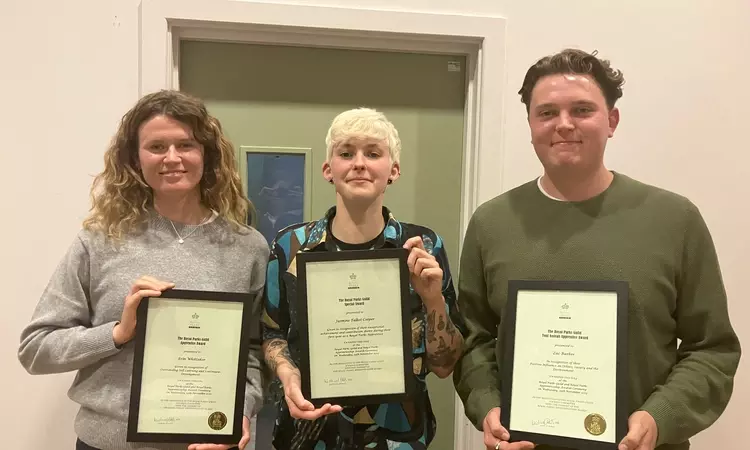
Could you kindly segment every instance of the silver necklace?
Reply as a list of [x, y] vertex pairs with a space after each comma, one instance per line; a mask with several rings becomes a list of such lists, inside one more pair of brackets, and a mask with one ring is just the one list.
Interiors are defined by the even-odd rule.
[[174, 231], [178, 238], [178, 243], [183, 244], [185, 239], [195, 232], [196, 230], [206, 222], [211, 215], [209, 214], [210, 215], [205, 218], [197, 225], [186, 235], [184, 237], [180, 235], [175, 226], [173, 220], [169, 219], [171, 225]]

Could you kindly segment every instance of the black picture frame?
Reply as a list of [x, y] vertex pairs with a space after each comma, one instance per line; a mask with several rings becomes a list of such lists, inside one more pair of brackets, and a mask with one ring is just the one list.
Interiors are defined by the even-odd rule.
[[[157, 297], [143, 298], [137, 309], [137, 317], [134, 353], [127, 434], [127, 442], [178, 443], [238, 444], [242, 437], [247, 366], [250, 345], [253, 297], [247, 293], [169, 289]], [[233, 417], [233, 427], [230, 433], [225, 434], [201, 433], [164, 433], [142, 432], [137, 429], [140, 413], [140, 403], [143, 380], [143, 364], [146, 341], [146, 327], [148, 320], [148, 303], [161, 299], [198, 300], [220, 302], [231, 302], [243, 304], [237, 371], [236, 376], [231, 379], [227, 378], [227, 383], [236, 383]]]
[[[619, 443], [627, 434], [628, 406], [628, 344], [627, 340], [629, 289], [628, 283], [620, 280], [567, 281], [545, 280], [508, 280], [508, 294], [505, 313], [507, 324], [503, 331], [504, 343], [504, 353], [501, 370], [502, 385], [501, 424], [510, 432], [511, 442], [530, 441], [537, 445], [546, 445], [587, 450], [616, 450]], [[513, 401], [521, 401], [525, 399], [513, 399], [513, 389], [514, 359], [518, 295], [519, 291], [538, 291], [612, 292], [617, 295], [616, 342], [616, 369], [615, 416], [614, 420], [615, 432], [615, 442], [606, 442], [522, 431], [511, 427], [511, 405]]]
[[[414, 382], [412, 345], [409, 271], [407, 264], [408, 250], [401, 248], [388, 248], [384, 249], [307, 252], [297, 253], [296, 260], [298, 299], [298, 318], [300, 358], [300, 367], [303, 397], [318, 407], [328, 403], [345, 407], [406, 401], [413, 393], [415, 388]], [[365, 394], [354, 396], [315, 398], [311, 396], [310, 344], [308, 320], [309, 302], [307, 291], [307, 265], [316, 262], [339, 262], [368, 260], [393, 259], [398, 261], [400, 272], [401, 309], [393, 314], [400, 313], [399, 323], [402, 333], [404, 380], [404, 391], [385, 394]]]

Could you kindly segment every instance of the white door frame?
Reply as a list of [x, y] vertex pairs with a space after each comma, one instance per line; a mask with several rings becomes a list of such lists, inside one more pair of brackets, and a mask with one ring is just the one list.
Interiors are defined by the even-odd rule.
[[[392, 11], [337, 7], [262, 3], [253, 1], [213, 0], [142, 0], [139, 9], [139, 96], [159, 89], [179, 89], [179, 40], [184, 38], [224, 42], [295, 45], [300, 46], [466, 55], [467, 73], [460, 229], [461, 241], [471, 215], [480, 203], [499, 193], [502, 173], [502, 134], [505, 75], [505, 39], [506, 19], [502, 17], [432, 13], [412, 11]], [[454, 449], [481, 448], [482, 437], [466, 419], [461, 401], [456, 397], [455, 439]]]

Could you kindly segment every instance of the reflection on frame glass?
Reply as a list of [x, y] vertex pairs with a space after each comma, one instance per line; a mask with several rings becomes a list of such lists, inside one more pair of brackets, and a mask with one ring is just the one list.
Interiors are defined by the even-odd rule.
[[246, 192], [254, 207], [250, 214], [249, 223], [263, 234], [269, 243], [274, 239], [278, 231], [290, 225], [309, 220], [309, 195], [310, 149], [299, 148], [260, 147], [242, 146], [241, 150], [242, 172]]

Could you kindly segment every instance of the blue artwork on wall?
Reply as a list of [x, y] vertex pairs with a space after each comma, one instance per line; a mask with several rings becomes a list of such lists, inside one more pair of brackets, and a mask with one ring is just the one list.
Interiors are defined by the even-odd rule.
[[251, 222], [266, 238], [270, 245], [278, 231], [289, 225], [299, 223], [304, 221], [305, 154], [274, 152], [247, 152], [246, 156], [247, 160], [247, 180], [248, 196], [254, 206], [255, 211]]

